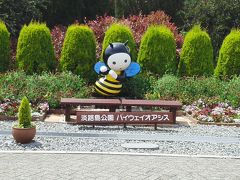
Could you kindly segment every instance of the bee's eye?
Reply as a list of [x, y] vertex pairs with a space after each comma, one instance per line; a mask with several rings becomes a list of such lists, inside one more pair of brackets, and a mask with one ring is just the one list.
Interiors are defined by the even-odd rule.
[[126, 63], [127, 63], [127, 59], [123, 61], [125, 62]]
[[114, 66], [116, 63], [114, 60], [113, 62]]

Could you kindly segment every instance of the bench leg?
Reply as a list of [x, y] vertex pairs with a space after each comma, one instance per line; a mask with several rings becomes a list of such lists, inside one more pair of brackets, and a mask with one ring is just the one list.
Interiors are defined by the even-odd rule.
[[132, 110], [131, 106], [126, 106], [126, 111], [128, 112], [132, 112]]
[[157, 130], [157, 124], [154, 124], [154, 130]]
[[173, 123], [176, 124], [176, 113], [177, 109], [175, 108], [170, 108], [170, 112], [172, 112], [173, 116]]
[[[126, 112], [132, 112], [132, 107], [130, 106], [126, 106]], [[125, 122], [124, 125], [125, 130], [127, 127]]]
[[68, 105], [66, 105], [65, 110], [65, 120], [66, 122], [70, 121], [70, 106]]
[[109, 107], [109, 112], [116, 112], [117, 107], [113, 106], [111, 107]]

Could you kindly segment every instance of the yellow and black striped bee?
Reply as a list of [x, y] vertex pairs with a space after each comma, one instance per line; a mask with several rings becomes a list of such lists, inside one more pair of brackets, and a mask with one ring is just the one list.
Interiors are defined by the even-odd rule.
[[95, 84], [95, 89], [98, 94], [105, 96], [117, 96], [121, 91], [122, 85], [121, 81], [126, 78], [129, 78], [134, 76], [140, 72], [140, 67], [138, 63], [134, 62], [132, 62], [131, 57], [130, 51], [127, 45], [127, 42], [123, 43], [122, 43], [116, 42], [118, 43], [112, 43], [108, 46], [104, 52], [103, 59], [104, 62], [100, 61], [95, 64], [94, 69], [97, 73], [104, 76], [97, 80]]

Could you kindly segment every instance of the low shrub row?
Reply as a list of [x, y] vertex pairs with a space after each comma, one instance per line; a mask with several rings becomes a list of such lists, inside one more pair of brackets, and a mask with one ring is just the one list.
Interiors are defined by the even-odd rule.
[[146, 98], [151, 99], [162, 99], [171, 100], [175, 99], [179, 100], [185, 104], [189, 104], [200, 99], [204, 100], [206, 102], [212, 103], [223, 102], [227, 102], [236, 107], [240, 107], [240, 77], [234, 77], [230, 80], [220, 80], [219, 78], [211, 77], [203, 77], [199, 78], [195, 77], [184, 78], [180, 78], [171, 75], [167, 75], [158, 79], [155, 84], [152, 91], [150, 94], [146, 94]]
[[[166, 75], [160, 78], [157, 78], [150, 74], [141, 74], [124, 82], [122, 92], [119, 96], [128, 98], [151, 99], [179, 100], [185, 104], [190, 104], [200, 99], [206, 102], [212, 103], [223, 102], [227, 102], [236, 107], [240, 107], [240, 77], [235, 77], [230, 80], [221, 80], [215, 77], [187, 78], [181, 78], [170, 75]], [[0, 75], [0, 101], [6, 99], [21, 100], [26, 95], [32, 103], [37, 104], [48, 101], [50, 108], [60, 108], [60, 98], [63, 97], [90, 98], [94, 87], [87, 85], [81, 77], [70, 73], [57, 73], [55, 74], [45, 73], [41, 75], [27, 75], [22, 71], [15, 72], [10, 72]]]
[[80, 77], [71, 73], [58, 73], [54, 74], [48, 73], [44, 73], [41, 75], [28, 75], [22, 71], [17, 71], [15, 72], [9, 72], [4, 74], [0, 74], [0, 101], [4, 99], [12, 99], [21, 100], [23, 96], [27, 96], [29, 100], [35, 104], [41, 102], [48, 102], [51, 108], [56, 108], [60, 107], [60, 97], [72, 97], [81, 98], [89, 96], [90, 92], [84, 80]]
[[122, 97], [131, 98], [144, 99], [146, 96], [146, 94], [152, 93], [157, 79], [156, 77], [149, 73], [141, 73], [133, 78], [127, 79], [123, 82], [123, 87], [120, 96]]

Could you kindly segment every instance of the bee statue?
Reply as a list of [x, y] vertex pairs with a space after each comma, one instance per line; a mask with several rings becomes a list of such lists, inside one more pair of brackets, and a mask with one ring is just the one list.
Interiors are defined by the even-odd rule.
[[109, 45], [104, 52], [103, 57], [103, 61], [105, 62], [100, 61], [95, 64], [94, 69], [96, 73], [102, 75], [100, 79], [95, 82], [95, 89], [98, 94], [102, 96], [117, 96], [121, 92], [122, 84], [121, 82], [126, 78], [129, 78], [134, 76], [140, 72], [140, 66], [137, 62], [132, 62], [131, 57], [130, 50], [128, 46], [127, 45], [128, 42], [122, 43], [117, 42], [115, 43], [110, 43]]

